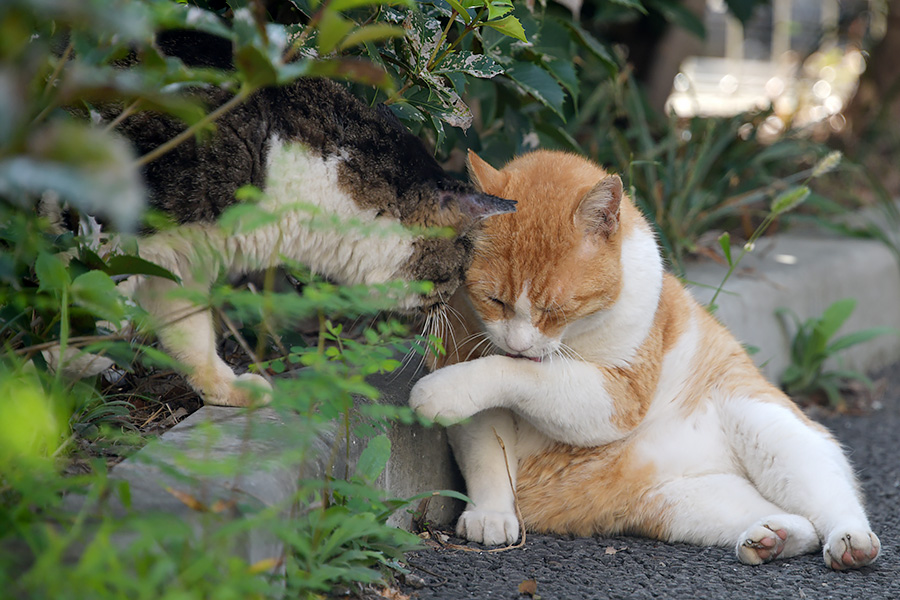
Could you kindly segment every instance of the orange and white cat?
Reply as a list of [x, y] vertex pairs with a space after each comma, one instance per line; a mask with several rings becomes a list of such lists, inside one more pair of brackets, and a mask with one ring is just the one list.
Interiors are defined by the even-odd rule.
[[665, 273], [651, 227], [624, 194], [621, 180], [581, 157], [542, 150], [513, 160], [500, 172], [470, 153], [470, 173], [483, 192], [518, 201], [518, 211], [489, 221], [467, 278], [466, 291], [453, 299], [462, 319], [450, 319], [454, 329], [445, 339], [449, 350], [436, 371], [420, 380], [412, 390], [410, 404], [420, 415], [450, 422], [472, 420], [450, 428], [450, 439], [471, 499], [456, 528], [461, 536], [487, 544], [513, 543], [520, 534], [503, 451], [494, 434], [502, 438], [526, 529], [580, 535], [632, 533], [663, 540], [734, 547], [740, 560], [751, 565], [823, 549], [825, 564], [838, 570], [871, 564], [879, 554], [881, 544], [869, 525], [851, 467], [835, 439], [761, 376], [739, 343], [697, 303], [673, 276]]

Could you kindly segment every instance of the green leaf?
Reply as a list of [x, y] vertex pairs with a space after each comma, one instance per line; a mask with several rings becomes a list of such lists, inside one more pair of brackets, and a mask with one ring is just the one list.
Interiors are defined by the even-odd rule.
[[35, 263], [35, 272], [40, 283], [39, 289], [53, 291], [61, 291], [67, 287], [70, 283], [70, 276], [67, 268], [64, 262], [56, 255], [46, 252], [41, 252], [38, 257]]
[[729, 232], [724, 232], [718, 237], [718, 241], [721, 248], [729, 266], [733, 266], [732, 258], [731, 253], [731, 243], [730, 236]]
[[122, 320], [125, 315], [125, 310], [122, 295], [117, 292], [115, 283], [108, 275], [100, 271], [90, 271], [74, 279], [71, 285], [71, 291], [73, 302], [97, 317], [116, 323]]
[[828, 399], [830, 405], [834, 407], [839, 406], [844, 402], [838, 386], [835, 382], [825, 377], [821, 377], [815, 381], [815, 387], [824, 391]]
[[140, 217], [146, 196], [133, 163], [133, 150], [127, 142], [114, 134], [74, 121], [64, 121], [51, 124], [33, 133], [32, 142], [41, 156], [15, 156], [6, 160], [0, 159], [0, 195], [24, 205], [30, 203], [29, 196], [39, 197], [48, 190], [57, 191], [62, 201], [68, 201], [87, 214], [108, 216], [119, 230], [131, 229]]
[[276, 85], [285, 85], [301, 77], [309, 74], [313, 66], [318, 61], [308, 60], [299, 60], [285, 64], [279, 63], [274, 64], [277, 73], [276, 80]]
[[391, 443], [387, 435], [383, 434], [371, 439], [361, 454], [356, 467], [356, 473], [370, 481], [373, 481], [378, 478], [385, 468], [390, 457], [391, 447]]
[[359, 28], [348, 35], [339, 45], [339, 49], [343, 50], [349, 48], [371, 41], [375, 41], [404, 36], [406, 31], [401, 27], [384, 23], [375, 23], [368, 26]]
[[488, 16], [489, 20], [497, 19], [507, 14], [513, 10], [513, 5], [511, 0], [495, 0], [487, 3], [488, 11]]
[[446, 0], [449, 5], [456, 11], [467, 25], [471, 22], [473, 18], [466, 8], [456, 0]]
[[337, 47], [339, 42], [346, 37], [355, 26], [353, 22], [343, 17], [333, 10], [325, 10], [319, 23], [318, 36], [318, 48], [319, 54], [323, 56], [329, 54]]
[[125, 480], [119, 481], [117, 486], [119, 497], [121, 501], [123, 506], [127, 509], [131, 509], [132, 504], [131, 495], [130, 483]]
[[851, 315], [855, 308], [857, 301], [853, 298], [846, 298], [835, 302], [828, 307], [824, 312], [822, 317], [816, 324], [816, 333], [822, 336], [824, 342], [829, 341]]
[[563, 86], [576, 101], [578, 97], [580, 89], [580, 82], [573, 63], [565, 59], [554, 59], [550, 58], [542, 63], [543, 67]]
[[395, 359], [387, 359], [382, 361], [380, 365], [380, 370], [387, 373], [390, 373], [394, 371], [402, 365], [402, 363]]
[[442, 37], [442, 27], [440, 22], [436, 19], [425, 15], [418, 11], [410, 11], [402, 24], [406, 32], [407, 44], [403, 45], [406, 60], [413, 66], [416, 73], [422, 76], [427, 63], [437, 47]]
[[565, 97], [563, 90], [554, 78], [541, 68], [531, 63], [517, 62], [507, 69], [506, 74], [524, 90], [564, 119], [563, 108]]
[[340, 58], [310, 61], [305, 74], [309, 76], [331, 77], [352, 80], [359, 83], [376, 86], [386, 91], [393, 89], [393, 80], [382, 68], [367, 60], [349, 56]]
[[413, 0], [334, 0], [329, 5], [329, 9], [336, 11], [344, 11], [365, 6], [381, 5], [385, 4], [396, 5], [400, 4], [411, 8], [415, 6]]
[[468, 51], [459, 51], [444, 58], [438, 66], [434, 69], [434, 73], [441, 74], [456, 72], [465, 73], [478, 78], [492, 78], [497, 75], [503, 73], [504, 69], [491, 58], [489, 56], [478, 54], [474, 54]]
[[436, 141], [435, 142], [435, 147], [440, 148], [445, 141], [446, 135], [442, 120], [437, 116], [429, 115], [429, 120], [435, 132]]
[[839, 338], [829, 345], [826, 351], [829, 354], [833, 354], [846, 348], [886, 335], [900, 335], [900, 331], [894, 328], [888, 327], [875, 327], [855, 332]]
[[483, 24], [505, 35], [527, 43], [524, 29], [519, 20], [513, 14], [496, 21], [489, 21]]
[[598, 59], [605, 64], [610, 76], [614, 76], [618, 71], [618, 62], [609, 50], [591, 34], [574, 21], [564, 20], [560, 22], [570, 30], [575, 41], [588, 50]]
[[643, 5], [640, 0], [611, 0], [611, 3], [626, 7], [635, 10], [644, 14], [647, 14], [647, 10]]
[[389, 107], [394, 114], [400, 119], [408, 123], [418, 123], [420, 124], [425, 122], [425, 115], [413, 106], [403, 101], [392, 103]]
[[472, 112], [462, 99], [458, 93], [446, 85], [443, 78], [428, 72], [424, 72], [419, 74], [427, 86], [427, 96], [413, 95], [406, 98], [409, 102], [426, 108], [425, 112], [429, 112], [433, 116], [437, 116], [448, 124], [465, 130], [471, 125], [473, 118]]
[[684, 29], [693, 34], [700, 39], [704, 39], [706, 35], [705, 27], [701, 19], [679, 1], [667, 0], [647, 0], [647, 4], [662, 14], [666, 21]]
[[101, 269], [110, 276], [125, 275], [150, 275], [165, 278], [180, 283], [180, 278], [168, 270], [156, 264], [136, 256], [126, 255], [118, 255], [110, 258], [107, 262], [107, 268]]

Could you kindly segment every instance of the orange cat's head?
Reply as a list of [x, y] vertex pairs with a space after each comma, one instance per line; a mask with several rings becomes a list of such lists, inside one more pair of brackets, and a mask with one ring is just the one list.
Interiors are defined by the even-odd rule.
[[646, 224], [624, 194], [621, 179], [583, 158], [562, 152], [539, 151], [517, 158], [498, 171], [470, 151], [469, 160], [470, 173], [477, 186], [486, 193], [518, 201], [516, 213], [497, 216], [488, 221], [467, 278], [467, 292], [493, 343], [506, 353], [538, 360], [561, 350], [567, 338], [591, 328], [619, 299], [624, 283], [621, 257], [623, 241], [635, 227], [646, 229]]

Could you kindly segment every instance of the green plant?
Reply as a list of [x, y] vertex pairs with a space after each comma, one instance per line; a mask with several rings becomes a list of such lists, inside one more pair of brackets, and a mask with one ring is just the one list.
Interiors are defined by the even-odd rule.
[[[346, 467], [348, 481], [304, 481], [294, 503], [303, 503], [306, 519], [288, 520], [288, 507], [248, 508], [234, 521], [197, 499], [180, 496], [201, 518], [199, 530], [171, 515], [143, 514], [132, 509], [129, 486], [106, 478], [105, 447], [143, 443], [121, 432], [127, 400], [101, 397], [96, 380], [73, 381], [63, 374], [75, 351], [111, 356], [126, 371], [134, 361], [171, 368], [173, 361], [151, 345], [135, 342], [119, 328], [128, 321], [139, 326], [144, 314], [119, 293], [115, 283], [124, 275], [174, 276], [137, 257], [129, 239], [61, 230], [55, 217], [60, 205], [105, 216], [122, 231], [135, 228], [144, 217], [137, 169], [188, 137], [202, 134], [217, 117], [262, 86], [283, 84], [300, 75], [335, 74], [351, 65], [358, 76], [391, 86], [383, 72], [333, 49], [388, 39], [403, 31], [344, 19], [360, 3], [333, 1], [320, 6], [318, 23], [308, 23], [299, 36], [316, 39], [327, 56], [290, 60], [289, 31], [240, 1], [218, 14], [164, 0], [113, 3], [48, 1], [37, 4], [17, 0], [0, 5], [0, 85], [9, 92], [0, 105], [0, 412], [0, 589], [16, 598], [256, 598], [281, 596], [285, 586], [303, 598], [322, 592], [335, 583], [379, 578], [378, 565], [392, 565], [416, 538], [386, 525], [386, 517], [404, 503], [374, 488], [374, 477], [385, 452]], [[267, 285], [261, 294], [220, 285], [195, 298], [198, 306], [215, 308], [229, 324], [238, 319], [259, 330], [257, 352], [246, 345], [259, 369], [304, 365], [294, 378], [277, 380], [272, 405], [279, 412], [304, 415], [279, 461], [285, 465], [313, 449], [313, 439], [337, 420], [344, 425], [334, 445], [349, 444], [349, 436], [376, 437], [390, 419], [413, 421], [411, 410], [377, 403], [378, 391], [365, 381], [366, 375], [397, 369], [396, 351], [408, 347], [408, 330], [395, 319], [382, 319], [352, 338], [334, 323], [339, 318], [353, 319], [389, 308], [400, 286], [342, 288], [298, 272], [305, 285], [301, 293], [277, 294]], [[145, 110], [163, 111], [188, 123], [186, 132], [142, 157], [135, 157], [109, 127], [99, 128], [76, 116], [98, 103], [121, 103], [126, 113]], [[235, 72], [188, 68], [179, 61], [161, 56], [151, 43], [155, 30], [185, 26], [225, 36], [234, 43]], [[250, 527], [276, 531], [294, 550], [286, 565], [287, 579], [273, 575], [271, 562], [249, 565], [234, 556]], [[317, 316], [321, 327], [315, 344], [298, 344], [283, 358], [269, 358], [262, 324]], [[247, 451], [238, 459], [223, 463], [184, 456], [175, 463], [183, 481], [259, 468], [249, 428]], [[191, 85], [222, 85], [235, 91], [234, 101], [208, 115], [178, 92]], [[91, 468], [86, 476], [64, 477], [67, 463], [76, 457]], [[133, 52], [141, 61], [127, 71], [113, 66]], [[110, 508], [114, 499], [124, 507], [124, 517]], [[65, 498], [84, 498], [76, 511]], [[48, 351], [61, 358], [55, 365], [44, 356]], [[378, 12], [379, 2], [357, 10]]]
[[620, 81], [600, 84], [588, 101], [579, 128], [587, 125], [605, 132], [605, 136], [591, 142], [588, 148], [597, 161], [623, 172], [633, 198], [656, 227], [666, 259], [676, 274], [683, 275], [685, 258], [697, 251], [701, 239], [707, 232], [740, 228], [745, 218], [759, 224], [769, 213], [766, 201], [774, 195], [810, 178], [817, 161], [828, 154], [828, 149], [793, 132], [765, 144], [759, 138], [759, 131], [768, 113], [741, 114], [728, 118], [663, 119], [651, 113], [632, 78], [624, 75]]
[[[856, 305], [856, 299], [848, 298], [833, 303], [826, 309], [821, 317], [813, 317], [803, 321], [789, 309], [778, 309], [777, 315], [790, 317], [796, 330], [791, 345], [791, 363], [781, 377], [781, 385], [790, 395], [810, 396], [820, 392], [824, 393], [831, 406], [840, 406], [843, 401], [841, 393], [842, 383], [856, 379], [871, 388], [872, 382], [866, 375], [858, 371], [841, 367], [839, 353], [848, 348], [871, 340], [879, 336], [900, 334], [897, 330], [886, 327], [876, 327], [855, 332], [833, 339], [841, 327], [851, 315]], [[838, 368], [826, 369], [826, 362], [831, 359], [838, 361]]]
[[811, 194], [808, 184], [813, 180], [835, 169], [840, 162], [842, 157], [840, 152], [834, 151], [822, 158], [808, 173], [806, 179], [802, 185], [794, 185], [778, 194], [770, 204], [768, 212], [743, 246], [737, 258], [733, 258], [732, 254], [730, 233], [724, 232], [717, 238], [728, 266], [726, 273], [709, 302], [707, 308], [713, 313], [716, 309], [716, 300], [726, 284], [745, 255], [753, 250], [757, 241], [777, 219], [794, 210], [806, 201]]

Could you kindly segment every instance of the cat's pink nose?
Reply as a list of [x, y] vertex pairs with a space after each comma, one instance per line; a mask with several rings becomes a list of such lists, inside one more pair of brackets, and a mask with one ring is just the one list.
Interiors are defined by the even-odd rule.
[[524, 354], [533, 347], [533, 343], [529, 340], [511, 338], [507, 338], [506, 341], [507, 348], [514, 354]]
[[534, 347], [536, 338], [533, 328], [529, 322], [518, 322], [518, 319], [514, 319], [510, 324], [504, 336], [504, 341], [507, 348], [512, 354], [523, 354], [530, 350]]

